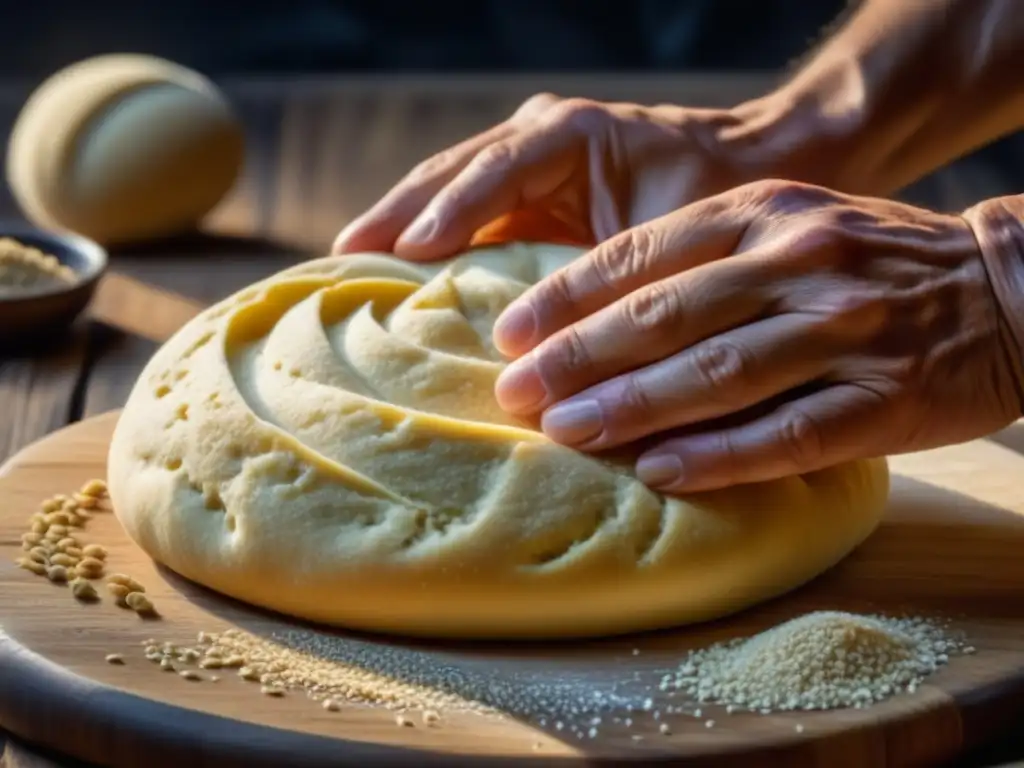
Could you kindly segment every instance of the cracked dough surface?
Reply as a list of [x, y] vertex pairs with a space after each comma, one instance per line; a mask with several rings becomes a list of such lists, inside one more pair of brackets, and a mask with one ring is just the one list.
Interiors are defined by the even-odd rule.
[[854, 462], [808, 475], [681, 498], [663, 498], [634, 479], [631, 460], [597, 459], [558, 445], [497, 408], [491, 391], [504, 362], [490, 342], [492, 324], [505, 306], [534, 282], [582, 253], [573, 247], [514, 244], [475, 250], [453, 261], [425, 267], [374, 254], [322, 258], [288, 269], [226, 299], [191, 321], [156, 353], [138, 379], [117, 425], [109, 453], [109, 486], [116, 513], [129, 535], [152, 557], [180, 574], [232, 597], [294, 616], [364, 630], [423, 636], [530, 638], [616, 634], [712, 619], [741, 609], [796, 587], [837, 563], [877, 527], [888, 494], [885, 460]]

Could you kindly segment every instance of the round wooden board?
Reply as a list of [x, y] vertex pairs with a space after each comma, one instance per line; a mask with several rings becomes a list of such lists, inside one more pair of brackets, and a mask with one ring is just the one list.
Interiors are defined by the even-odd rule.
[[[200, 630], [217, 631], [234, 626], [262, 635], [296, 626], [292, 621], [223, 598], [156, 566], [127, 538], [111, 512], [97, 512], [79, 538], [108, 547], [110, 571], [128, 572], [148, 586], [162, 617], [146, 620], [105, 600], [88, 606], [75, 602], [67, 589], [15, 567], [27, 518], [46, 496], [74, 491], [87, 479], [104, 476], [107, 445], [117, 414], [108, 414], [71, 426], [22, 451], [0, 470], [0, 724], [23, 739], [77, 758], [109, 766], [297, 766], [393, 764], [402, 760], [411, 765], [560, 764], [687, 759], [694, 764], [799, 766], [924, 765], [946, 760], [1003, 727], [1024, 712], [1024, 460], [1024, 425], [1019, 424], [990, 440], [892, 459], [893, 487], [886, 519], [878, 531], [844, 562], [809, 585], [775, 601], [720, 622], [668, 632], [586, 643], [515, 646], [403, 644], [396, 640], [351, 637], [350, 642], [398, 646], [398, 651], [478, 674], [514, 690], [539, 676], [601, 691], [622, 680], [635, 680], [636, 695], [654, 697], [654, 711], [678, 700], [656, 690], [661, 673], [674, 667], [687, 649], [729, 637], [747, 635], [809, 610], [832, 609], [949, 616], [979, 652], [956, 658], [912, 695], [899, 695], [869, 709], [780, 715], [732, 714], [705, 705], [700, 716], [636, 714], [630, 727], [606, 714], [596, 737], [521, 719], [446, 712], [436, 726], [398, 727], [393, 711], [358, 705], [330, 713], [300, 693], [275, 700], [228, 671], [216, 682], [189, 682], [143, 659], [141, 644], [148, 637], [180, 643], [192, 641]], [[128, 663], [120, 667], [104, 662], [106, 653], [122, 653]], [[669, 722], [671, 734], [659, 733], [660, 722]]]

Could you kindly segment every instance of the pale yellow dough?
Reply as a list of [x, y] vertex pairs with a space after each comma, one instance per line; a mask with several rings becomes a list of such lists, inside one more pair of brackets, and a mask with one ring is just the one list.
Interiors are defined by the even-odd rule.
[[579, 255], [568, 247], [512, 245], [478, 250], [445, 264], [422, 268], [377, 254], [318, 259], [278, 274], [204, 311], [156, 353], [138, 380], [116, 428], [109, 456], [109, 486], [116, 514], [131, 537], [151, 556], [182, 575], [235, 598], [299, 617], [358, 629], [426, 636], [529, 638], [617, 634], [711, 619], [742, 609], [800, 585], [839, 561], [876, 528], [886, 500], [889, 474], [884, 460], [856, 462], [799, 477], [677, 499], [655, 495], [632, 476], [630, 461], [614, 465], [557, 445], [498, 409], [491, 392], [503, 362], [491, 343], [491, 327], [501, 310], [532, 283]]

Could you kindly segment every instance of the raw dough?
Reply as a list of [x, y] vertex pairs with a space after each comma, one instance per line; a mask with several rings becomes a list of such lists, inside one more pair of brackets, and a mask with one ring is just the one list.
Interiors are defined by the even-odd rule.
[[360, 629], [429, 636], [526, 638], [602, 635], [657, 628], [722, 616], [796, 587], [836, 563], [875, 529], [889, 490], [885, 460], [857, 462], [803, 476], [678, 499], [662, 498], [634, 479], [629, 461], [614, 465], [554, 444], [496, 407], [491, 390], [503, 363], [490, 341], [492, 324], [502, 309], [531, 283], [580, 254], [576, 247], [515, 245], [474, 250], [454, 262], [425, 268], [376, 254], [318, 259], [280, 273], [206, 310], [159, 350], [140, 376], [119, 421], [109, 454], [109, 485], [116, 513], [130, 536], [151, 556], [179, 573], [230, 596], [299, 617]]
[[6, 170], [9, 188], [26, 217], [41, 227], [71, 230], [109, 246], [180, 233], [195, 227], [231, 190], [243, 164], [244, 138], [241, 124], [225, 97], [201, 74], [151, 55], [113, 54], [93, 57], [64, 68], [43, 82], [31, 95], [18, 115], [8, 143]]

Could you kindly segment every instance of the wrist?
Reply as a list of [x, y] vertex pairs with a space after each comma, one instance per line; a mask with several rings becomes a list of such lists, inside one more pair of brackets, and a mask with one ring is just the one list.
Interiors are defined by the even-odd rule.
[[[1003, 346], [1017, 381], [1018, 397], [1024, 390], [1024, 196], [1011, 196], [984, 201], [962, 213], [963, 217], [975, 236], [994, 296], [1001, 324]], [[1024, 401], [1020, 405], [1024, 414]]]

